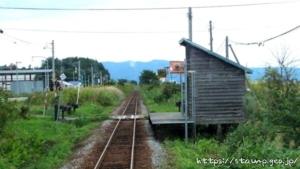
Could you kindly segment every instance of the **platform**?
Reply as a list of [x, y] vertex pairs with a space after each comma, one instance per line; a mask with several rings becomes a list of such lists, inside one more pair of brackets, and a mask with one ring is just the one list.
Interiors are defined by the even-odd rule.
[[[184, 124], [185, 122], [185, 118], [182, 114], [181, 112], [159, 112], [155, 113], [149, 113], [149, 118], [152, 125], [169, 124]], [[189, 123], [193, 123], [193, 121], [191, 120], [186, 121]]]

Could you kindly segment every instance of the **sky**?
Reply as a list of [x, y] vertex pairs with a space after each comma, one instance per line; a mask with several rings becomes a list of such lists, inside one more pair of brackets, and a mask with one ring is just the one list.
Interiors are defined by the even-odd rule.
[[[60, 59], [73, 56], [86, 57], [101, 61], [147, 61], [160, 59], [169, 60], [183, 60], [185, 56], [185, 49], [178, 43], [181, 38], [188, 38], [188, 26], [187, 9], [159, 10], [146, 10], [139, 11], [133, 10], [111, 11], [49, 11], [15, 10], [0, 9], [0, 27], [5, 33], [0, 35], [0, 65], [20, 62], [20, 66], [39, 66], [43, 58], [51, 56], [51, 48], [49, 44], [51, 40], [55, 40], [55, 56]], [[252, 3], [274, 2], [279, 4], [224, 8], [193, 8], [193, 41], [209, 49], [209, 21], [213, 21], [213, 41], [214, 51], [222, 55], [225, 55], [225, 37], [227, 35], [242, 65], [250, 67], [276, 66], [276, 56], [287, 50], [291, 60], [300, 60], [300, 29], [268, 42], [262, 46], [254, 45], [238, 45], [233, 42], [246, 42], [261, 41], [284, 32], [300, 24], [300, 0], [229, 0], [225, 2], [221, 0], [118, 0], [74, 0], [70, 1], [54, 0], [0, 0], [0, 7], [30, 7], [53, 8], [129, 8], [190, 7], [213, 5], [245, 4]], [[300, 67], [300, 63], [295, 61], [294, 66]], [[234, 59], [231, 53], [229, 58]]]

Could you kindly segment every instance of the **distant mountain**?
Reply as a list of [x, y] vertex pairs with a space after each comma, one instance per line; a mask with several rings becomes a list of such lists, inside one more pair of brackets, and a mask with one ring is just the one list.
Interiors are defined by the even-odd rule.
[[[123, 79], [134, 80], [139, 81], [139, 77], [141, 72], [144, 70], [151, 70], [156, 72], [159, 69], [169, 66], [169, 61], [165, 60], [152, 60], [154, 61], [145, 62], [135, 61], [115, 62], [102, 62], [102, 63], [106, 69], [110, 72], [111, 78], [115, 80], [119, 79]], [[250, 79], [253, 80], [257, 80], [261, 79], [264, 75], [265, 71], [265, 67], [257, 67], [253, 68], [249, 68], [253, 71], [253, 73], [249, 75]], [[297, 79], [300, 79], [300, 68], [295, 68], [296, 73], [295, 75]]]
[[139, 77], [142, 71], [148, 69], [146, 70], [151, 70], [156, 72], [157, 70], [165, 67], [169, 65], [169, 61], [163, 60], [152, 60], [154, 61], [145, 62], [135, 61], [115, 62], [102, 62], [102, 63], [106, 69], [110, 72], [111, 78], [115, 80], [119, 79], [123, 79], [134, 80], [139, 81]]
[[[266, 67], [265, 69], [265, 67], [261, 67], [259, 68], [250, 68], [253, 72], [249, 76], [251, 80], [257, 80], [262, 79], [265, 74]], [[300, 80], [300, 68], [295, 68], [294, 76], [293, 78]]]

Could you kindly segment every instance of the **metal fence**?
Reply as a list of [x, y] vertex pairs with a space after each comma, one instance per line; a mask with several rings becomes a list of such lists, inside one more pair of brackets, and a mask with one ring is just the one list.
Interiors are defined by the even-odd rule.
[[11, 84], [11, 90], [14, 94], [29, 93], [36, 92], [40, 92], [44, 90], [44, 82], [42, 81], [13, 81]]

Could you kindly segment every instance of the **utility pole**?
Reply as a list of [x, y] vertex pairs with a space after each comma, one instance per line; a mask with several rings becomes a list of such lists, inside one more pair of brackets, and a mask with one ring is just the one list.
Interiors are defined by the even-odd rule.
[[[187, 102], [188, 94], [187, 96], [188, 87], [187, 89], [188, 79], [187, 61], [185, 58], [184, 64], [185, 62], [184, 66], [185, 82], [184, 88], [185, 92], [185, 102], [184, 100], [185, 104], [184, 107], [185, 109], [184, 111], [185, 115], [184, 113], [185, 123], [185, 141], [187, 144], [188, 140], [188, 106]], [[192, 41], [192, 9], [190, 6], [188, 9], [188, 24], [189, 36], [189, 40]]]
[[94, 78], [93, 65], [91, 63], [91, 86], [95, 85], [94, 84]]
[[230, 48], [233, 55], [234, 56], [237, 63], [240, 64], [240, 63], [234, 50], [233, 49], [231, 44], [229, 44], [229, 48]]
[[52, 49], [51, 47], [52, 51], [52, 82], [54, 85], [55, 79], [55, 52], [54, 54], [55, 48], [54, 41], [53, 39], [51, 43]]
[[80, 70], [81, 72], [80, 66], [81, 68], [80, 64], [80, 60], [78, 60], [78, 81], [81, 82], [81, 77], [80, 77], [81, 75]]
[[[78, 69], [77, 67], [78, 73], [78, 82], [82, 82], [81, 81], [80, 76], [81, 76], [80, 71], [81, 71], [80, 66], [81, 68], [80, 63], [80, 58], [78, 58]], [[80, 104], [79, 103], [80, 91], [80, 84], [78, 83], [77, 90], [77, 94], [76, 105]]]
[[103, 81], [102, 72], [100, 70], [100, 85], [104, 84], [103, 83]]
[[212, 21], [209, 21], [209, 25], [210, 39], [210, 50], [213, 51], [213, 40], [212, 27]]
[[229, 56], [229, 52], [228, 48], [229, 48], [228, 36], [226, 36], [225, 43], [226, 59], [227, 58], [228, 60]]
[[15, 92], [19, 95], [20, 94], [20, 90], [19, 77], [18, 72], [19, 72], [18, 68], [18, 64], [23, 62], [17, 61], [16, 64], [16, 84], [17, 92]]
[[192, 41], [192, 9], [190, 6], [188, 9], [188, 16], [189, 28], [188, 26], [189, 34], [189, 40]]

